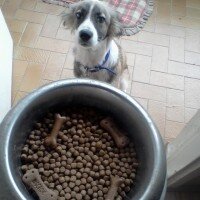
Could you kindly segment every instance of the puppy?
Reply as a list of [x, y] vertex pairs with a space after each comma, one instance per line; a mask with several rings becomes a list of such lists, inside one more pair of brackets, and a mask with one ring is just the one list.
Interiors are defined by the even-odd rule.
[[111, 83], [115, 86], [126, 92], [127, 91], [129, 76], [128, 69], [125, 56], [122, 51], [121, 47], [117, 44], [114, 38], [119, 36], [121, 31], [121, 26], [116, 13], [109, 7], [107, 3], [97, 0], [84, 0], [70, 6], [67, 11], [63, 15], [63, 23], [65, 27], [71, 28], [75, 35], [75, 42], [74, 53], [75, 57], [74, 64], [74, 73], [76, 77], [81, 77], [94, 79], [106, 82]]

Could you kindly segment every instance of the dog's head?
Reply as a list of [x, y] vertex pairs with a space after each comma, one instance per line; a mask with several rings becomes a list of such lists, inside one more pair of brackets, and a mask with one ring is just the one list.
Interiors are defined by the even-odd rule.
[[98, 0], [84, 0], [70, 6], [66, 12], [63, 15], [64, 26], [65, 26], [72, 29], [75, 33], [75, 38], [77, 43], [85, 47], [94, 47], [100, 43], [102, 41], [109, 37], [112, 37], [119, 36], [121, 31], [121, 27], [117, 16], [117, 13], [111, 10], [107, 4]]

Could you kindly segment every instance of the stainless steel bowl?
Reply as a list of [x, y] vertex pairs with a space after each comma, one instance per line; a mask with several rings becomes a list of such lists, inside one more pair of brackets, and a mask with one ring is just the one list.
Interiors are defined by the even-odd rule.
[[71, 80], [58, 81], [42, 87], [30, 94], [22, 100], [13, 108], [10, 111], [4, 119], [0, 127], [0, 199], [5, 200], [33, 200], [21, 179], [20, 162], [20, 152], [29, 131], [37, 118], [42, 116], [49, 108], [57, 107], [61, 105], [66, 105], [79, 104], [83, 105], [94, 106], [113, 115], [128, 132], [130, 139], [134, 141], [136, 148], [140, 165], [136, 179], [135, 186], [129, 193], [127, 199], [142, 200], [156, 200], [160, 199], [164, 186], [166, 175], [166, 160], [163, 142], [154, 124], [148, 115], [138, 103], [129, 96], [121, 91], [107, 84], [92, 80], [78, 79], [69, 79]]

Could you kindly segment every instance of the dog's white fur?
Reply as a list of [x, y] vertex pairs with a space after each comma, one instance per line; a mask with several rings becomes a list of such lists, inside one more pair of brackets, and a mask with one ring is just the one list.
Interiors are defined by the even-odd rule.
[[[115, 41], [111, 38], [106, 39], [101, 41], [98, 41], [98, 35], [97, 30], [96, 30], [94, 25], [91, 20], [91, 13], [95, 3], [97, 1], [102, 7], [105, 2], [101, 2], [97, 0], [91, 0], [92, 5], [93, 4], [90, 8], [89, 14], [88, 15], [84, 22], [79, 26], [77, 30], [75, 30], [75, 60], [81, 63], [82, 65], [87, 66], [95, 66], [102, 63], [103, 62], [108, 51], [110, 50], [110, 55], [108, 60], [105, 64], [104, 67], [115, 66], [119, 61], [119, 50], [118, 46]], [[128, 86], [128, 82], [129, 76], [128, 69], [125, 69], [117, 79], [114, 84], [117, 87], [121, 89], [126, 92]], [[81, 45], [79, 42], [80, 36], [80, 31], [85, 29], [91, 31], [93, 34], [92, 38], [90, 39], [91, 45], [90, 47], [86, 47]], [[103, 81], [107, 80], [109, 75], [108, 74], [105, 70], [102, 70], [95, 74], [95, 77], [91, 74], [90, 77], [93, 78], [97, 78], [99, 80]]]

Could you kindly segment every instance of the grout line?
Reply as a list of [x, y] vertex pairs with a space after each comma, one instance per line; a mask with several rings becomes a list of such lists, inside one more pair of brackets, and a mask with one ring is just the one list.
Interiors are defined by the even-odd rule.
[[62, 75], [63, 71], [65, 68], [64, 67], [67, 60], [67, 58], [71, 48], [71, 44], [70, 46], [67, 53], [66, 54], [65, 60], [62, 67], [61, 73], [59, 77], [59, 80], [61, 80]]

